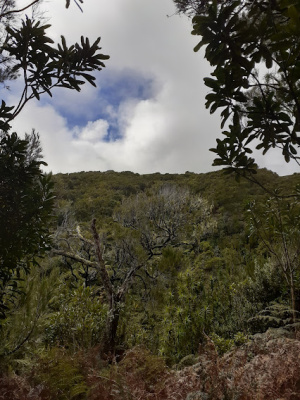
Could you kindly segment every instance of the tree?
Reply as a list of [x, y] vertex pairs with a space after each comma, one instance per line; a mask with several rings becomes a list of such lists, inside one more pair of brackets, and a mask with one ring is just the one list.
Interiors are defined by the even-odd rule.
[[[209, 0], [174, 0], [178, 11], [193, 16], [193, 29], [192, 34], [202, 36], [201, 40], [194, 49], [196, 52], [205, 45], [205, 57], [214, 69], [210, 77], [204, 79], [206, 86], [210, 87], [210, 92], [206, 97], [206, 106], [212, 114], [217, 110], [221, 110], [221, 124], [223, 139], [217, 139], [217, 147], [211, 150], [216, 153], [215, 166], [223, 166], [228, 173], [235, 172], [237, 178], [242, 176], [257, 183], [272, 195], [263, 211], [252, 214], [252, 224], [265, 247], [283, 273], [291, 294], [291, 308], [296, 309], [295, 282], [297, 277], [299, 249], [297, 243], [299, 230], [298, 219], [293, 211], [298, 209], [299, 190], [283, 194], [278, 191], [271, 191], [261, 184], [255, 176], [257, 165], [252, 154], [254, 146], [265, 154], [272, 148], [280, 149], [286, 163], [293, 159], [299, 166], [300, 128], [300, 28], [300, 3], [292, 0]], [[284, 197], [291, 201], [286, 202]]]
[[270, 148], [279, 148], [286, 162], [293, 160], [299, 165], [300, 127], [300, 60], [298, 56], [300, 49], [300, 4], [292, 0], [258, 0], [254, 1], [242, 0], [174, 0], [178, 10], [193, 16], [193, 29], [192, 34], [202, 36], [201, 40], [194, 49], [196, 52], [205, 45], [205, 57], [214, 68], [211, 76], [203, 79], [211, 91], [206, 97], [206, 107], [213, 113], [220, 108], [224, 139], [217, 139], [217, 147], [211, 150], [217, 154], [214, 165], [226, 167], [227, 171], [254, 178], [257, 166], [252, 155], [253, 146], [267, 154]]
[[[6, 35], [7, 35], [6, 31], [6, 27], [10, 25], [13, 20], [14, 13], [11, 14], [15, 5], [14, 0], [2, 0], [0, 7], [0, 40], [1, 46], [5, 41]], [[7, 54], [3, 54], [1, 51], [0, 56], [0, 82], [3, 83], [8, 80], [16, 79], [16, 74], [12, 70], [11, 58]]]
[[39, 21], [34, 21], [28, 18], [22, 22], [21, 28], [7, 28], [8, 35], [2, 47], [2, 52], [6, 52], [14, 63], [10, 73], [16, 74], [22, 71], [24, 86], [19, 102], [15, 107], [7, 106], [3, 100], [0, 109], [0, 128], [6, 131], [10, 128], [9, 122], [15, 118], [20, 112], [28, 101], [34, 98], [39, 100], [41, 95], [45, 93], [52, 97], [52, 90], [57, 87], [61, 87], [80, 91], [81, 87], [86, 81], [95, 86], [95, 77], [89, 73], [95, 70], [100, 70], [106, 65], [102, 62], [110, 57], [99, 53], [100, 47], [99, 48], [100, 37], [92, 45], [87, 38], [81, 37], [81, 44], [76, 43], [75, 45], [68, 46], [63, 36], [60, 43], [57, 48], [51, 46], [53, 40], [46, 36], [46, 31], [50, 25], [41, 25]]
[[299, 311], [299, 292], [300, 288], [298, 283], [300, 275], [300, 264], [299, 260], [300, 252], [300, 206], [299, 201], [293, 200], [292, 202], [274, 197], [270, 199], [264, 204], [260, 204], [251, 203], [250, 210], [250, 218], [252, 230], [252, 234], [256, 234], [267, 250], [272, 261], [282, 274], [290, 291], [290, 301], [294, 322], [296, 321], [296, 310]]
[[146, 285], [146, 277], [151, 276], [152, 281], [157, 278], [158, 273], [155, 269], [155, 262], [167, 248], [179, 247], [191, 252], [197, 245], [202, 236], [212, 229], [211, 207], [206, 200], [192, 195], [187, 190], [172, 186], [164, 186], [149, 195], [141, 193], [124, 201], [122, 205], [115, 213], [115, 227], [109, 234], [114, 238], [110, 241], [101, 238], [96, 227], [96, 222], [94, 218], [91, 226], [92, 240], [88, 238], [87, 234], [83, 236], [78, 227], [74, 230], [58, 232], [56, 243], [53, 253], [78, 263], [85, 267], [84, 273], [88, 272], [86, 267], [96, 270], [106, 297], [108, 308], [106, 327], [103, 344], [103, 353], [107, 355], [114, 355], [117, 341], [117, 333], [121, 312], [128, 294], [138, 278]]
[[[91, 45], [88, 38], [81, 37], [81, 43], [67, 46], [65, 39], [61, 36], [61, 43], [55, 48], [53, 40], [45, 34], [50, 25], [42, 25], [40, 20], [25, 18], [20, 25], [15, 23], [14, 17], [31, 6], [37, 4], [42, 0], [35, 0], [18, 10], [13, 0], [3, 0], [0, 7], [0, 82], [22, 76], [24, 86], [17, 106], [9, 106], [2, 100], [0, 107], [0, 258], [0, 315], [4, 319], [9, 304], [17, 293], [20, 270], [29, 271], [31, 263], [49, 247], [47, 226], [53, 205], [53, 186], [50, 175], [43, 174], [41, 165], [46, 165], [41, 159], [41, 152], [38, 135], [34, 133], [23, 140], [15, 133], [10, 133], [10, 123], [21, 111], [28, 101], [35, 98], [39, 100], [41, 95], [45, 93], [51, 96], [53, 88], [60, 87], [80, 91], [81, 87], [86, 81], [95, 86], [95, 78], [91, 73], [104, 67], [103, 60], [110, 58], [100, 53], [99, 38]], [[66, 7], [70, 6], [70, 0], [66, 0]]]
[[15, 132], [10, 135], [3, 133], [0, 137], [0, 256], [0, 318], [4, 318], [11, 302], [16, 294], [21, 270], [29, 271], [30, 263], [36, 263], [36, 258], [49, 248], [48, 225], [53, 205], [53, 184], [51, 180], [51, 175], [47, 175], [42, 172], [41, 166], [46, 164], [41, 159], [41, 155], [38, 135], [34, 133], [26, 136], [24, 140], [20, 139]]
[[[6, 81], [16, 79], [19, 74], [13, 69], [14, 65], [12, 57], [8, 53], [3, 50], [4, 45], [7, 38], [7, 27], [13, 27], [17, 21], [19, 14], [31, 7], [38, 8], [39, 4], [44, 0], [34, 0], [21, 8], [17, 8], [15, 0], [2, 0], [0, 6], [0, 49], [1, 47], [0, 56], [0, 82], [3, 83]], [[67, 9], [70, 5], [70, 0], [66, 0], [66, 5]], [[76, 0], [74, 0], [75, 4], [82, 10], [80, 6]], [[84, 0], [79, 0], [80, 4]]]

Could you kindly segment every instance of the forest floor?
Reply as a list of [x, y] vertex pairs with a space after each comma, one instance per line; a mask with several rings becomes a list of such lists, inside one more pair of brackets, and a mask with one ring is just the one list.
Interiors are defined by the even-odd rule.
[[117, 364], [106, 365], [97, 358], [95, 350], [71, 356], [60, 350], [54, 351], [44, 360], [32, 368], [30, 373], [25, 374], [10, 373], [0, 378], [0, 400], [61, 400], [65, 399], [112, 400], [238, 400], [300, 400], [300, 331], [287, 333], [280, 330], [269, 329], [265, 334], [257, 334], [248, 342], [221, 356], [218, 355], [213, 342], [208, 339], [206, 344], [199, 347], [199, 355], [187, 357], [175, 368], [168, 368], [162, 358], [153, 355], [144, 347], [136, 347], [126, 352], [124, 358]]

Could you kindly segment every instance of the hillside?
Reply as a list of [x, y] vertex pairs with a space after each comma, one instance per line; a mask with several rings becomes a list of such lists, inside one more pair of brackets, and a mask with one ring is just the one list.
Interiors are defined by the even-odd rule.
[[[17, 297], [2, 328], [1, 369], [0, 387], [5, 399], [47, 400], [58, 399], [118, 400], [127, 399], [262, 399], [284, 398], [290, 400], [299, 398], [299, 309], [292, 310], [288, 274], [278, 263], [276, 257], [281, 252], [280, 239], [283, 233], [289, 258], [298, 253], [299, 223], [299, 203], [291, 198], [268, 200], [270, 195], [258, 185], [245, 180], [240, 182], [220, 171], [203, 174], [158, 174], [142, 175], [126, 172], [106, 171], [54, 175], [56, 204], [51, 224], [52, 242], [48, 255], [33, 266], [30, 274], [20, 276], [19, 288], [24, 295]], [[283, 195], [300, 182], [300, 174], [282, 177], [266, 170], [260, 170], [257, 177], [262, 185]], [[296, 308], [300, 300], [299, 264], [295, 264], [293, 287]], [[282, 223], [279, 237], [275, 220], [279, 215]], [[296, 217], [291, 220], [286, 217], [286, 209]]]
[[[221, 171], [202, 174], [187, 172], [183, 174], [159, 174], [140, 175], [128, 171], [122, 172], [108, 171], [104, 172], [84, 172], [68, 174], [58, 174], [54, 176], [58, 206], [63, 200], [71, 203], [78, 219], [83, 222], [90, 220], [93, 215], [101, 218], [111, 215], [114, 208], [123, 198], [148, 190], [153, 186], [168, 183], [188, 187], [191, 191], [204, 197], [213, 202], [217, 209], [230, 211], [234, 214], [240, 214], [246, 202], [254, 196], [262, 196], [266, 193], [257, 185], [246, 181], [236, 182], [234, 175], [226, 175]], [[277, 174], [267, 170], [260, 170], [258, 174], [259, 181], [269, 188], [279, 188], [284, 191], [298, 183], [300, 179], [299, 174], [280, 178]]]

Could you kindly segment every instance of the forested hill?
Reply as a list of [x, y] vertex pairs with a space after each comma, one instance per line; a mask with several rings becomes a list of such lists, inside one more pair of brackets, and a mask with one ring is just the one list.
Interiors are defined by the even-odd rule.
[[[62, 243], [67, 242], [70, 248], [76, 248], [80, 257], [93, 257], [91, 250], [84, 249], [84, 253], [70, 232], [78, 227], [85, 237], [91, 237], [91, 222], [94, 218], [103, 238], [104, 258], [112, 284], [118, 292], [126, 280], [126, 272], [133, 271], [130, 286], [121, 302], [122, 307], [116, 340], [130, 347], [137, 344], [146, 345], [152, 352], [162, 354], [172, 363], [195, 351], [204, 331], [225, 340], [232, 340], [236, 334], [244, 335], [263, 331], [266, 327], [249, 326], [249, 320], [275, 301], [289, 307], [290, 297], [289, 276], [276, 260], [281, 253], [280, 234], [286, 235], [290, 258], [296, 248], [292, 241], [297, 240], [298, 202], [292, 208], [288, 200], [282, 203], [272, 202], [269, 191], [288, 196], [291, 189], [300, 182], [300, 174], [282, 177], [263, 168], [256, 175], [259, 184], [242, 179], [237, 183], [235, 176], [219, 171], [202, 174], [189, 173], [181, 174], [156, 174], [141, 175], [130, 172], [85, 172], [55, 175], [56, 205], [54, 224], [57, 224], [62, 240], [56, 246], [64, 246], [59, 255], [68, 250]], [[297, 284], [294, 288], [294, 308], [300, 301], [300, 289]], [[286, 218], [285, 209], [289, 210], [291, 218], [294, 207], [295, 219]], [[279, 227], [274, 226], [278, 217], [286, 221]], [[66, 263], [73, 272], [80, 266]], [[131, 329], [124, 325], [125, 321], [130, 321]], [[297, 282], [296, 274], [291, 278]]]
[[[55, 33], [44, 20], [42, 9], [37, 9], [41, 0], [25, 3], [20, 9], [16, 0], [2, 0], [0, 10], [0, 81], [4, 90], [18, 77], [19, 98], [3, 95], [0, 114], [0, 400], [243, 400], [300, 399], [300, 174], [282, 177], [264, 169], [258, 170], [252, 147], [265, 154], [272, 148], [278, 149], [279, 162], [295, 161], [299, 167], [300, 132], [300, 3], [293, 0], [221, 1], [191, 0], [174, 0], [177, 12], [187, 14], [193, 26], [192, 34], [199, 37], [195, 52], [205, 46], [204, 56], [212, 68], [204, 83], [208, 89], [204, 106], [221, 118], [221, 130], [215, 147], [213, 164], [237, 175], [221, 172], [141, 175], [130, 172], [86, 172], [52, 175], [43, 172], [42, 151], [39, 136], [34, 129], [22, 139], [12, 128], [15, 120], [29, 101], [51, 94], [53, 89], [62, 88], [79, 92], [85, 82], [98, 87], [117, 110], [130, 97], [112, 93], [120, 87], [119, 71], [114, 86], [114, 67], [106, 85], [98, 81], [98, 72], [104, 68], [109, 56], [101, 52], [100, 37], [93, 42], [81, 35], [80, 43], [68, 45], [63, 35], [57, 45], [48, 34]], [[139, 72], [136, 80], [130, 71], [130, 87], [152, 87]], [[78, 138], [104, 144], [104, 136], [85, 135], [85, 129], [78, 128]], [[55, 109], [74, 123], [69, 103], [62, 111], [64, 95]], [[94, 102], [111, 123], [105, 101]], [[73, 1], [80, 8], [83, 0]], [[87, 105], [84, 99], [76, 104]], [[72, 1], [65, 0], [67, 9]]]
[[[130, 399], [189, 400], [193, 398], [219, 400], [226, 394], [228, 399], [269, 399], [270, 389], [279, 398], [296, 399], [299, 393], [299, 327], [300, 323], [299, 234], [299, 199], [289, 196], [290, 192], [300, 181], [300, 174], [281, 177], [267, 170], [259, 170], [257, 174], [258, 184], [242, 179], [238, 183], [233, 176], [220, 171], [203, 174], [158, 174], [141, 175], [130, 172], [85, 172], [54, 175], [55, 204], [51, 221], [49, 251], [32, 265], [31, 270], [16, 277], [17, 294], [1, 330], [0, 366], [6, 374], [0, 382], [8, 400], [22, 399], [49, 400], [56, 399], [119, 400]], [[19, 375], [12, 375], [7, 368], [15, 368]], [[272, 199], [270, 195], [276, 189], [279, 196]], [[293, 261], [289, 266], [286, 262], [287, 258]]]
[[[299, 240], [299, 200], [289, 193], [300, 183], [300, 174], [282, 177], [263, 168], [256, 174], [257, 184], [242, 178], [238, 183], [234, 176], [219, 171], [202, 174], [159, 174], [140, 175], [130, 172], [85, 172], [55, 175], [56, 205], [54, 224], [57, 231], [53, 253], [64, 257], [54, 259], [64, 275], [64, 295], [56, 306], [56, 315], [48, 323], [46, 341], [75, 351], [100, 345], [101, 352], [114, 354], [121, 359], [110, 383], [121, 379], [121, 388], [115, 398], [122, 399], [124, 387], [131, 393], [142, 393], [145, 399], [156, 393], [158, 399], [187, 399], [196, 398], [223, 399], [226, 392], [229, 399], [269, 399], [270, 391], [280, 397], [291, 394], [287, 399], [299, 398], [299, 333], [300, 317]], [[106, 380], [96, 378], [97, 385], [103, 399], [110, 398], [111, 389]], [[95, 261], [94, 244], [99, 245], [98, 266], [95, 273]], [[199, 392], [200, 387], [204, 394], [198, 397], [187, 392]], [[95, 218], [101, 240], [97, 234], [96, 225], [90, 223]], [[172, 369], [167, 373], [165, 363]], [[272, 198], [271, 193], [279, 195]]]
[[[233, 175], [227, 175], [222, 171], [197, 174], [190, 172], [183, 174], [162, 174], [158, 173], [142, 175], [128, 171], [122, 172], [108, 171], [104, 172], [84, 172], [65, 174], [58, 174], [54, 176], [57, 200], [57, 205], [62, 208], [68, 203], [72, 204], [77, 220], [83, 222], [90, 221], [93, 216], [101, 219], [105, 216], [111, 216], [114, 208], [125, 197], [131, 196], [141, 192], [145, 192], [155, 186], [169, 183], [189, 188], [194, 194], [198, 194], [211, 201], [218, 212], [226, 212], [231, 214], [232, 218], [239, 217], [245, 208], [246, 203], [250, 200], [266, 196], [266, 192], [256, 184], [243, 179], [238, 183]], [[258, 170], [257, 180], [267, 188], [272, 189], [277, 188], [283, 193], [288, 193], [289, 189], [300, 182], [300, 173], [281, 177], [266, 169]]]

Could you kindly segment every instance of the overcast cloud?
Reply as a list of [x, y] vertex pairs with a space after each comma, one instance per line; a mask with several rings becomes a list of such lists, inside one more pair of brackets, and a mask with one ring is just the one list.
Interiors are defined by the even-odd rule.
[[[173, 0], [85, 0], [82, 14], [73, 3], [68, 11], [64, 7], [64, 1], [45, 1], [43, 7], [49, 11], [46, 15], [52, 25], [51, 36], [57, 41], [62, 33], [69, 44], [80, 40], [81, 35], [88, 36], [92, 41], [101, 36], [102, 52], [112, 57], [106, 63], [106, 68], [97, 75], [97, 90], [87, 83], [80, 93], [57, 89], [52, 100], [44, 97], [41, 102], [30, 102], [14, 122], [14, 129], [20, 133], [29, 132], [34, 127], [40, 134], [46, 160], [53, 173], [98, 170], [131, 171], [141, 173], [159, 172], [164, 173], [203, 172], [212, 171], [213, 154], [208, 149], [214, 147], [216, 138], [220, 135], [220, 121], [217, 114], [210, 115], [204, 106], [207, 90], [202, 79], [209, 74], [210, 69], [201, 52], [194, 54], [193, 49], [198, 40], [190, 34], [192, 24], [185, 18], [174, 15]], [[298, 171], [294, 165], [283, 165], [282, 157], [274, 155], [260, 158], [260, 166], [269, 168], [281, 174], [287, 174]], [[9, 101], [15, 105], [17, 86], [11, 92]]]

